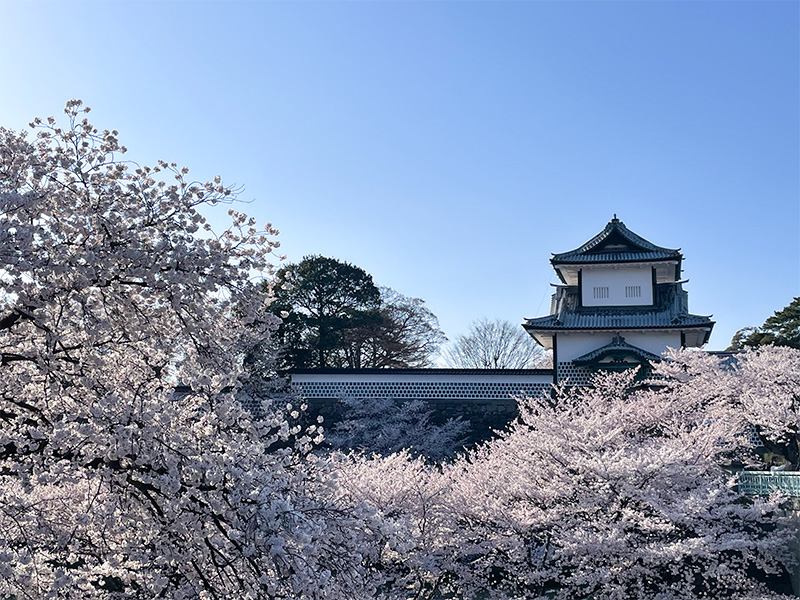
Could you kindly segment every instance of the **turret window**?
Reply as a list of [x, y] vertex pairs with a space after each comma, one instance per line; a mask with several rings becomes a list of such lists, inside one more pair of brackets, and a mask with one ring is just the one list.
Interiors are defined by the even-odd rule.
[[609, 286], [597, 286], [593, 288], [593, 297], [596, 299], [605, 299], [609, 298]]
[[641, 297], [642, 293], [641, 286], [639, 285], [635, 285], [633, 286], [626, 286], [625, 295], [626, 298], [637, 298]]

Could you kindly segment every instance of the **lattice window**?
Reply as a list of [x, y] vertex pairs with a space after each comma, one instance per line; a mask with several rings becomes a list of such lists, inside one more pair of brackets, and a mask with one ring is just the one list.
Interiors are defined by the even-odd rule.
[[626, 286], [625, 290], [625, 294], [626, 298], [640, 298], [642, 294], [641, 287], [640, 285], [632, 285], [630, 286]]
[[596, 299], [605, 299], [609, 298], [609, 286], [595, 286], [593, 289], [593, 297]]

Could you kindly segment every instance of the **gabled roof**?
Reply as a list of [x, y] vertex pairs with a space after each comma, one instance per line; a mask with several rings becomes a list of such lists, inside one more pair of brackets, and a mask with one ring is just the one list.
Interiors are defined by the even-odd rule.
[[551, 264], [555, 267], [562, 264], [591, 263], [649, 262], [653, 261], [676, 260], [679, 265], [682, 257], [679, 249], [671, 249], [658, 246], [631, 231], [615, 216], [605, 227], [605, 229], [577, 248], [568, 252], [553, 254]]
[[642, 362], [658, 362], [662, 358], [655, 354], [627, 343], [622, 336], [616, 335], [610, 343], [572, 360], [577, 365], [593, 365], [598, 364], [605, 359], [611, 358], [613, 363], [617, 359], [629, 356], [633, 357]]

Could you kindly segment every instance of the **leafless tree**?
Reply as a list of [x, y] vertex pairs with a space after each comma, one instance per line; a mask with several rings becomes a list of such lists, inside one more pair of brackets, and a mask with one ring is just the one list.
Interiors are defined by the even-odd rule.
[[381, 303], [375, 319], [361, 327], [351, 330], [343, 337], [346, 344], [346, 362], [344, 366], [381, 368], [424, 367], [431, 366], [434, 357], [438, 354], [440, 345], [447, 340], [439, 326], [437, 317], [426, 307], [423, 300], [405, 296], [388, 287], [380, 287]]
[[459, 368], [484, 368], [507, 369], [544, 367], [547, 360], [544, 350], [520, 327], [503, 320], [480, 319], [472, 324], [468, 333], [457, 337], [444, 354], [449, 366]]

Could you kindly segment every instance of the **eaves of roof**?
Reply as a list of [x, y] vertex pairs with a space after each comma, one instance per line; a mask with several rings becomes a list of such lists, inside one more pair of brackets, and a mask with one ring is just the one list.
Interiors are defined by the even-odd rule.
[[555, 265], [584, 264], [595, 263], [599, 264], [616, 263], [647, 262], [674, 261], [679, 260], [683, 257], [674, 255], [671, 251], [667, 252], [657, 251], [647, 252], [612, 252], [592, 254], [574, 254], [569, 256], [561, 255], [554, 255], [550, 262]]
[[675, 329], [705, 327], [711, 327], [715, 324], [709, 317], [688, 314], [682, 315], [676, 315], [666, 312], [634, 313], [622, 313], [593, 311], [570, 313], [527, 319], [523, 326], [527, 330], [531, 331], [542, 330], [581, 330], [604, 329], [608, 330], [629, 329]]

